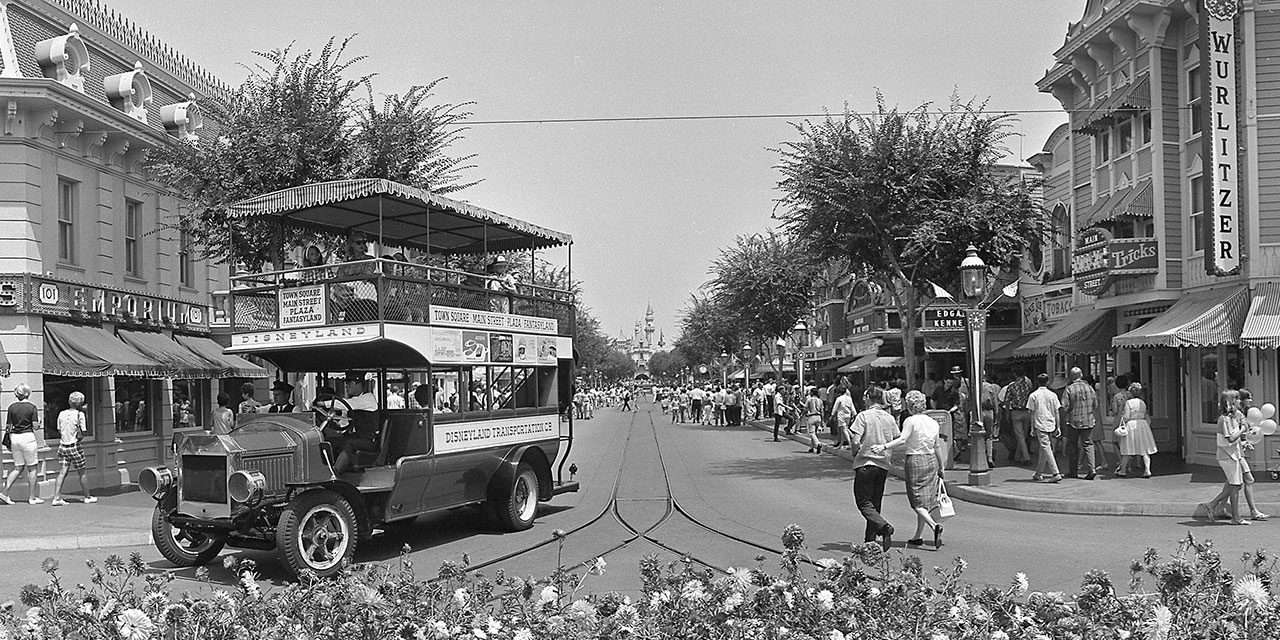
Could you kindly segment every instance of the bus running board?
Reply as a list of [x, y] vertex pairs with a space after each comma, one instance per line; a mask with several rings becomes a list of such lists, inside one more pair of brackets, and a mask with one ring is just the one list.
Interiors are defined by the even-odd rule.
[[557, 483], [553, 486], [552, 495], [558, 495], [571, 492], [578, 492], [581, 484], [577, 481], [571, 481], [569, 482], [563, 482]]

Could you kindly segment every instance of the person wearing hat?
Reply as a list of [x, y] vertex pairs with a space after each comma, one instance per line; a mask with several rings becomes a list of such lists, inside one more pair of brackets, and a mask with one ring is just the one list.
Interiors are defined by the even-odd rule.
[[497, 255], [488, 263], [486, 270], [487, 274], [486, 287], [490, 292], [490, 302], [491, 310], [502, 313], [511, 313], [511, 301], [510, 294], [515, 293], [517, 288], [515, 279], [509, 270], [509, 264], [505, 256]]
[[296, 408], [292, 400], [291, 396], [294, 386], [283, 380], [275, 380], [271, 388], [272, 402], [267, 410], [267, 413], [293, 413]]

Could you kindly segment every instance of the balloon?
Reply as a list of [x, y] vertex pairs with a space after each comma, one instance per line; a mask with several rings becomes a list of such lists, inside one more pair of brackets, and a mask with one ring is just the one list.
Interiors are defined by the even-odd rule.
[[1276, 406], [1270, 403], [1265, 403], [1261, 406], [1261, 410], [1263, 419], [1271, 419], [1275, 416], [1276, 412]]
[[1266, 436], [1270, 436], [1275, 434], [1277, 430], [1277, 423], [1275, 420], [1267, 419], [1260, 424], [1261, 433]]
[[1257, 425], [1261, 423], [1263, 419], [1262, 411], [1257, 407], [1250, 407], [1247, 412], [1246, 417], [1247, 422], [1252, 425]]
[[1246, 441], [1252, 444], [1256, 445], [1262, 442], [1264, 435], [1260, 426], [1250, 428], [1246, 433], [1245, 436]]

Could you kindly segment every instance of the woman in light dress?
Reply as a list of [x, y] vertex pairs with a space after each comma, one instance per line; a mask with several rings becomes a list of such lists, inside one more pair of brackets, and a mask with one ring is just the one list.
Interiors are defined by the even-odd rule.
[[1142, 385], [1136, 381], [1128, 385], [1127, 392], [1129, 397], [1124, 403], [1118, 424], [1124, 426], [1127, 433], [1118, 436], [1119, 441], [1120, 461], [1115, 473], [1119, 477], [1126, 477], [1131, 456], [1141, 456], [1143, 463], [1143, 478], [1151, 478], [1150, 456], [1158, 451], [1149, 423], [1146, 404], [1141, 398]]
[[[1247, 389], [1238, 389], [1239, 401], [1239, 408], [1237, 412], [1237, 419], [1246, 422], [1246, 435], [1240, 442], [1242, 459], [1247, 460], [1250, 451], [1254, 450], [1254, 445], [1248, 437], [1250, 431], [1258, 427], [1247, 423], [1246, 416], [1250, 408], [1254, 406], [1252, 393]], [[1255, 502], [1253, 489], [1254, 481], [1251, 473], [1249, 473], [1242, 487], [1242, 491], [1247, 505], [1251, 513], [1251, 519], [1258, 521], [1267, 520], [1270, 516], [1258, 509]]]
[[1239, 496], [1242, 485], [1253, 480], [1247, 461], [1242, 454], [1241, 443], [1249, 427], [1239, 410], [1239, 395], [1237, 391], [1229, 389], [1221, 393], [1221, 412], [1217, 437], [1217, 451], [1216, 458], [1226, 477], [1224, 485], [1217, 496], [1207, 503], [1201, 504], [1197, 511], [1211, 519], [1215, 518], [1223, 504], [1229, 504], [1228, 516], [1232, 525], [1247, 525], [1251, 523], [1239, 516]]
[[907, 492], [910, 505], [917, 515], [917, 526], [914, 537], [906, 541], [908, 545], [923, 545], [922, 536], [926, 526], [933, 532], [935, 548], [941, 546], [943, 526], [933, 519], [931, 512], [938, 507], [939, 492], [938, 487], [942, 477], [943, 455], [938, 445], [939, 424], [932, 418], [924, 414], [927, 401], [923, 393], [915, 389], [907, 393], [904, 402], [906, 411], [910, 414], [903, 422], [900, 436], [882, 445], [874, 445], [871, 450], [875, 453], [905, 445], [906, 453], [905, 467]]

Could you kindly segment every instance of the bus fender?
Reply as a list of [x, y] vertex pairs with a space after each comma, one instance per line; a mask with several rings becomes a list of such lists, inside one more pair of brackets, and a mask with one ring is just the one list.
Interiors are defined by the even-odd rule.
[[511, 450], [501, 463], [491, 479], [489, 487], [489, 498], [494, 499], [500, 499], [503, 493], [514, 481], [517, 469], [521, 462], [526, 462], [532, 466], [538, 479], [539, 491], [538, 500], [543, 501], [550, 500], [553, 496], [552, 491], [553, 487], [549, 462], [544, 451], [535, 444], [526, 444]]

